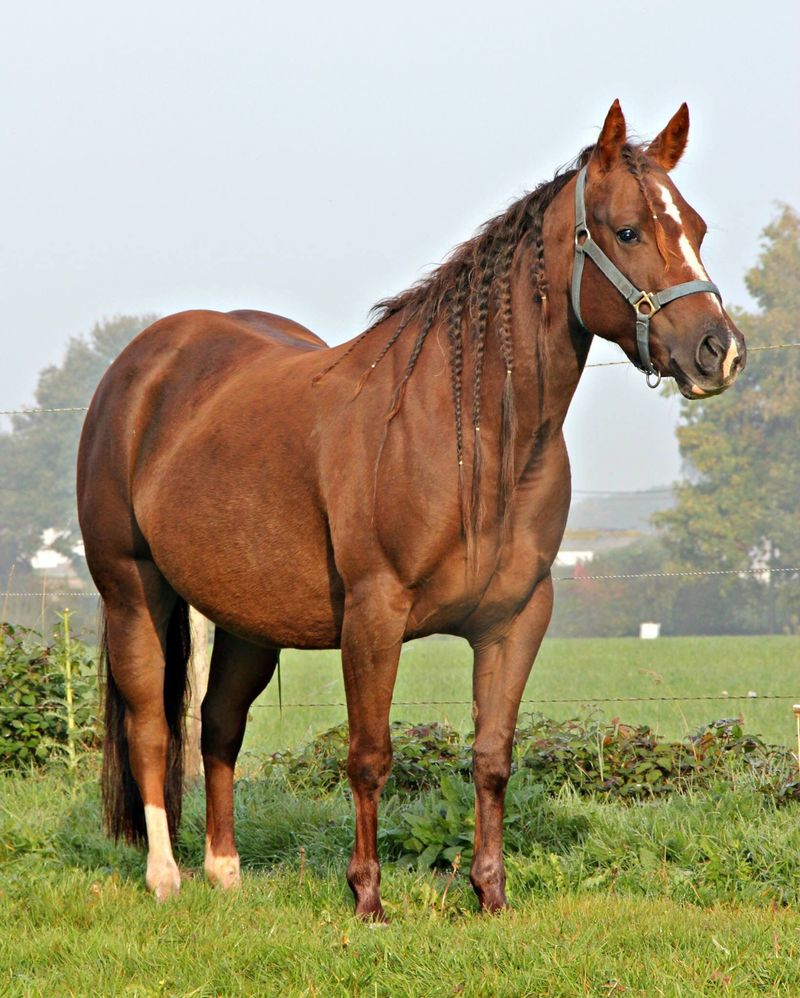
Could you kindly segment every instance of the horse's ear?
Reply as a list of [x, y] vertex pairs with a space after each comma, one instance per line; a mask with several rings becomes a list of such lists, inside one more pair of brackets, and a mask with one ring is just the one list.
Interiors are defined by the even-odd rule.
[[609, 172], [619, 160], [621, 151], [626, 141], [626, 125], [619, 101], [615, 100], [608, 112], [590, 160], [590, 169], [597, 170], [601, 175]]
[[647, 152], [648, 156], [656, 161], [664, 170], [669, 171], [678, 163], [684, 152], [688, 141], [689, 121], [688, 105], [684, 102], [661, 133], [655, 138], [648, 148]]

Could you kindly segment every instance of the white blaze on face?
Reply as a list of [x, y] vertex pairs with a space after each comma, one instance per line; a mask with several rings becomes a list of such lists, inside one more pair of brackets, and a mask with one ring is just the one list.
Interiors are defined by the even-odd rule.
[[[706, 281], [710, 280], [697, 252], [686, 235], [684, 228], [680, 211], [672, 196], [671, 192], [666, 185], [658, 183], [656, 185], [659, 195], [664, 206], [664, 213], [676, 223], [679, 231], [678, 245], [683, 262], [693, 275], [695, 279]], [[707, 295], [718, 311], [722, 314], [722, 308], [716, 296], [709, 292]]]

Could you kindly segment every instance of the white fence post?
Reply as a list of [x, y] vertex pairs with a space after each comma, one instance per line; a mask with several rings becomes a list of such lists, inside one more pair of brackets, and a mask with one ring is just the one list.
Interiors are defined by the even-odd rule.
[[185, 754], [184, 759], [185, 773], [188, 779], [196, 779], [202, 775], [202, 759], [200, 746], [201, 728], [201, 706], [208, 684], [209, 661], [208, 656], [208, 620], [194, 608], [190, 606], [189, 615], [191, 642], [191, 654], [188, 666], [191, 693], [187, 711]]

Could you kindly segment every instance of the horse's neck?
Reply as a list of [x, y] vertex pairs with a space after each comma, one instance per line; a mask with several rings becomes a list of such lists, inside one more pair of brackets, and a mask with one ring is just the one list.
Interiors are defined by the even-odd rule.
[[[571, 327], [567, 288], [563, 280], [552, 284], [546, 320], [542, 304], [534, 300], [534, 293], [528, 276], [529, 268], [524, 257], [515, 268], [516, 276], [512, 284], [512, 322], [513, 366], [512, 375], [517, 427], [516, 440], [516, 463], [518, 468], [525, 466], [533, 450], [540, 448], [551, 438], [559, 436], [583, 369], [592, 337], [581, 329]], [[493, 316], [487, 340], [486, 363], [491, 385], [486, 403], [488, 423], [500, 425], [500, 401], [506, 366], [497, 344], [496, 320]]]

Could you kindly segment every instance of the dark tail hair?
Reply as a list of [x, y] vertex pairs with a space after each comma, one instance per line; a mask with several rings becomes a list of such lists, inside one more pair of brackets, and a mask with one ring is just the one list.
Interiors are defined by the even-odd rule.
[[[103, 745], [102, 790], [105, 824], [110, 835], [116, 840], [123, 838], [132, 843], [145, 842], [146, 834], [143, 801], [131, 769], [125, 719], [126, 711], [125, 702], [115, 682], [110, 666], [105, 613], [101, 610], [100, 670], [106, 673], [104, 718], [105, 728]], [[170, 833], [174, 838], [180, 822], [182, 800], [185, 704], [188, 696], [188, 662], [190, 653], [189, 606], [179, 598], [172, 612], [167, 629], [165, 658], [166, 664], [164, 683], [164, 708], [169, 729], [169, 741], [165, 787], [165, 807]]]

